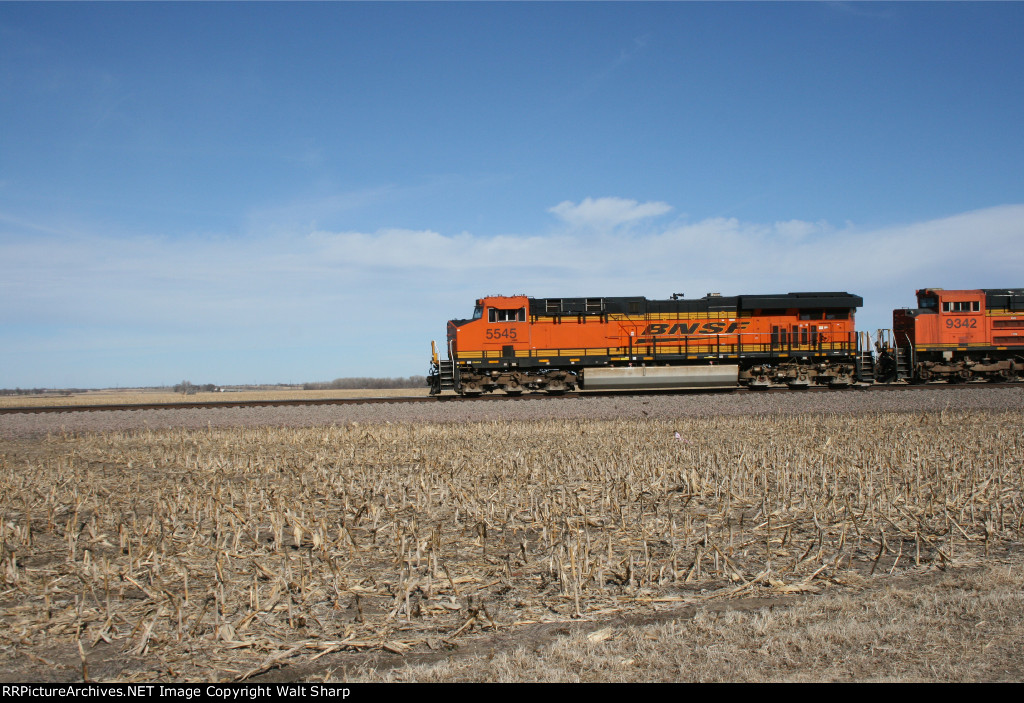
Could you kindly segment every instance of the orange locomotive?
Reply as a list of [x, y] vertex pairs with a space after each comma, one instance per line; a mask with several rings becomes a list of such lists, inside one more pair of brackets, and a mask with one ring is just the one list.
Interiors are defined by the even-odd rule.
[[946, 380], [952, 382], [964, 382], [976, 379], [999, 381], [1021, 380], [1024, 375], [1024, 289], [945, 290], [940, 288], [927, 288], [916, 291], [918, 305], [916, 309], [895, 310], [893, 314], [894, 352], [906, 360], [907, 371], [899, 375], [913, 381]]
[[440, 360], [435, 346], [428, 382], [434, 395], [449, 390], [468, 396], [501, 389], [511, 395], [534, 389], [554, 393], [575, 389], [724, 387], [742, 384], [757, 388], [782, 383], [792, 386], [849, 385], [871, 373], [873, 355], [862, 350], [854, 324], [854, 313], [863, 303], [862, 298], [843, 291], [743, 296], [708, 295], [697, 300], [675, 295], [666, 300], [649, 300], [643, 297], [575, 298], [531, 298], [524, 295], [483, 297], [477, 301], [472, 318], [448, 321], [448, 360]]

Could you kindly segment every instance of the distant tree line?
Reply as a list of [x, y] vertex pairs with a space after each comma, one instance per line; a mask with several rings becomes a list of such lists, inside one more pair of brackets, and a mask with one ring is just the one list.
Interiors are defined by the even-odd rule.
[[[426, 385], [426, 376], [414, 375], [409, 377], [381, 378], [360, 377], [340, 378], [327, 382], [313, 382], [301, 384], [301, 388], [305, 390], [377, 389], [392, 389], [421, 388]], [[90, 389], [67, 388], [63, 389], [43, 388], [0, 389], [0, 396], [45, 395], [61, 394], [66, 395], [84, 393]], [[201, 392], [215, 392], [221, 388], [216, 384], [194, 384], [186, 379], [172, 387], [174, 392], [189, 395]], [[298, 389], [299, 384], [284, 384]], [[166, 390], [167, 386], [153, 388]]]
[[303, 390], [330, 390], [353, 389], [391, 389], [420, 388], [426, 385], [426, 376], [415, 375], [405, 378], [400, 377], [394, 378], [375, 378], [363, 377], [339, 378], [329, 382], [312, 382], [303, 384]]
[[0, 389], [0, 396], [42, 395], [43, 394], [61, 394], [84, 393], [85, 389], [68, 388], [67, 389], [33, 388], [29, 389], [16, 388], [12, 389]]
[[205, 384], [195, 385], [186, 380], [172, 387], [175, 393], [181, 393], [185, 395], [191, 395], [200, 392], [212, 392], [217, 390], [218, 386], [215, 384]]

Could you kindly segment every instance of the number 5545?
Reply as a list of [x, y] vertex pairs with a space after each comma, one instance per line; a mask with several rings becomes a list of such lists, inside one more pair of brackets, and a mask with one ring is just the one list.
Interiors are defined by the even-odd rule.
[[485, 339], [514, 341], [517, 339], [516, 334], [516, 330], [513, 328], [498, 328], [494, 329], [490, 329], [486, 330]]

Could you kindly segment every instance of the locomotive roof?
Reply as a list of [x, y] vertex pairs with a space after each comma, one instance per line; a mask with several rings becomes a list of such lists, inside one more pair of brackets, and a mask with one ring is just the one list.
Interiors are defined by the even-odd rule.
[[1024, 288], [975, 289], [960, 290], [946, 289], [933, 287], [918, 289], [918, 294], [928, 293], [947, 294], [957, 295], [971, 293], [983, 293], [986, 298], [986, 307], [990, 309], [1005, 309], [1015, 311], [1024, 311]]
[[730, 311], [765, 309], [851, 309], [863, 306], [862, 297], [845, 292], [792, 292], [784, 294], [725, 296], [710, 294], [698, 299], [649, 299], [643, 296], [574, 298], [529, 298], [530, 315], [561, 314], [582, 314], [599, 312], [625, 314]]
[[983, 291], [986, 295], [986, 308], [993, 309], [1024, 310], [1024, 289], [1020, 288], [1014, 289], [984, 289]]

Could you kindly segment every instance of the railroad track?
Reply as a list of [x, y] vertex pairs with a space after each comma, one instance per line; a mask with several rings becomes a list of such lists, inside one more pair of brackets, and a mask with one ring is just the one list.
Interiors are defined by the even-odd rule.
[[1022, 387], [1022, 383], [1004, 383], [973, 382], [959, 384], [937, 383], [925, 384], [857, 385], [839, 389], [820, 387], [793, 389], [786, 387], [775, 387], [764, 389], [735, 388], [626, 390], [604, 391], [578, 391], [555, 394], [538, 393], [517, 395], [495, 394], [475, 396], [409, 396], [323, 399], [238, 400], [139, 404], [114, 404], [0, 407], [0, 415], [9, 414], [71, 413], [112, 411], [175, 410], [300, 406], [373, 404], [386, 403], [486, 402], [595, 397], [609, 397], [716, 394], [862, 392], [889, 390], [911, 391], [920, 390]]

